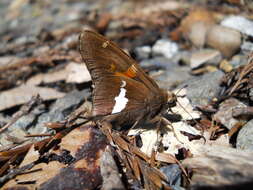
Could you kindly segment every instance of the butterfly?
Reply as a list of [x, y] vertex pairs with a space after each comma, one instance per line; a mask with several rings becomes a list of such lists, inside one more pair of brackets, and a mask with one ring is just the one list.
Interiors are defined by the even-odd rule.
[[79, 35], [79, 50], [83, 60], [89, 70], [94, 88], [92, 94], [92, 111], [91, 116], [100, 120], [109, 122], [114, 126], [120, 127], [133, 125], [152, 120], [153, 118], [169, 108], [175, 106], [176, 99], [176, 95], [169, 91], [159, 88], [155, 81], [149, 77], [137, 63], [121, 49], [115, 44], [96, 32], [85, 30]]

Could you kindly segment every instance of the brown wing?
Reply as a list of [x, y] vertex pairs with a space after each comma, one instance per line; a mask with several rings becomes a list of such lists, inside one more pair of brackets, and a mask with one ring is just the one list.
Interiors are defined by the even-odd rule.
[[150, 90], [146, 86], [139, 82], [127, 77], [108, 77], [100, 79], [102, 80], [96, 83], [97, 87], [95, 87], [93, 97], [93, 116], [104, 115], [108, 115], [126, 111], [137, 110], [141, 110], [145, 108], [148, 101], [150, 101], [146, 98], [150, 96]]
[[[126, 111], [142, 109], [147, 105], [151, 98], [155, 98], [160, 92], [158, 85], [136, 64], [134, 60], [130, 57], [112, 42], [109, 41], [101, 35], [91, 31], [85, 31], [80, 34], [79, 41], [79, 46], [81, 55], [91, 75], [94, 86], [93, 95], [93, 116], [102, 115], [106, 115], [123, 111]], [[123, 110], [119, 109], [114, 110], [116, 103], [115, 97], [119, 97], [122, 89], [126, 90], [125, 98], [128, 100]], [[124, 82], [125, 86], [121, 87]]]
[[138, 66], [134, 60], [130, 57], [114, 43], [108, 40], [101, 35], [97, 33], [90, 31], [84, 31], [80, 34], [79, 41], [79, 46], [81, 55], [89, 70], [91, 74], [93, 82], [97, 80], [102, 76], [124, 76], [129, 77], [137, 81], [141, 82], [149, 89], [155, 94], [159, 88], [157, 84]]

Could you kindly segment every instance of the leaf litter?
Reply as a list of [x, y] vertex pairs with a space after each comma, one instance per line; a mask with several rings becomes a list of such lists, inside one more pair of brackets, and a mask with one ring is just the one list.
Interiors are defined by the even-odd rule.
[[[174, 188], [167, 176], [160, 169], [168, 165], [177, 164], [182, 172], [181, 187], [190, 187], [200, 181], [207, 185], [226, 185], [240, 182], [230, 173], [230, 179], [223, 176], [224, 172], [238, 173], [247, 181], [253, 174], [248, 168], [252, 167], [251, 152], [235, 149], [235, 139], [238, 132], [252, 117], [252, 54], [248, 60], [248, 64], [237, 68], [222, 69], [227, 72], [221, 82], [222, 92], [205, 107], [192, 107], [191, 99], [187, 97], [187, 88], [178, 90], [178, 105], [172, 109], [171, 113], [164, 115], [171, 123], [165, 122], [164, 127], [158, 131], [155, 127], [125, 131], [116, 131], [104, 124], [95, 124], [84, 119], [89, 115], [90, 103], [87, 99], [62, 121], [45, 123], [46, 133], [25, 134], [26, 140], [9, 134], [8, 127], [12, 125], [24, 115], [30, 113], [33, 108], [33, 95], [40, 94], [42, 101], [36, 104], [44, 104], [48, 110], [53, 101], [67, 94], [69, 88], [85, 89], [89, 85], [90, 77], [75, 50], [76, 42], [67, 39], [72, 39], [71, 35], [76, 35], [81, 31], [81, 27], [77, 26], [75, 24], [50, 31], [40, 31], [41, 42], [25, 43], [16, 44], [11, 40], [4, 50], [0, 49], [1, 55], [6, 53], [5, 57], [1, 58], [0, 93], [0, 109], [3, 113], [11, 116], [10, 122], [2, 126], [1, 131], [5, 133], [10, 145], [1, 148], [0, 157], [1, 164], [0, 175], [0, 186], [5, 189], [17, 187], [35, 189], [67, 188], [86, 189], [110, 188], [131, 189], [141, 188], [148, 189], [170, 189]], [[190, 51], [192, 45], [201, 48], [205, 45], [212, 47], [216, 52], [224, 47], [217, 47], [206, 41], [205, 37], [196, 35], [196, 28], [208, 32], [209, 28], [219, 25], [217, 20], [225, 16], [224, 12], [234, 10], [234, 6], [241, 4], [238, 2], [224, 1], [214, 12], [186, 9], [192, 5], [172, 1], [167, 3], [161, 2], [151, 7], [150, 3], [128, 4], [109, 14], [92, 10], [84, 13], [86, 17], [82, 22], [110, 37], [124, 47], [131, 49], [139, 44], [152, 45], [162, 36], [170, 37], [180, 43], [180, 47]], [[23, 10], [21, 5], [26, 6], [30, 2], [16, 0], [10, 7], [17, 11], [18, 15], [9, 13], [8, 17], [14, 19], [21, 15]], [[200, 75], [220, 68], [218, 63], [210, 69], [208, 65], [193, 71], [192, 75]], [[226, 51], [227, 57], [235, 54], [237, 47]], [[62, 84], [68, 83], [72, 86], [60, 91]], [[232, 8], [228, 10], [223, 3], [233, 4]], [[10, 33], [5, 39], [15, 38], [15, 34]], [[223, 62], [229, 63], [229, 58], [221, 57]], [[25, 51], [32, 48], [36, 50], [33, 54]], [[214, 174], [218, 180], [211, 179]], [[133, 14], [128, 14], [129, 10], [133, 10]], [[235, 98], [238, 104], [233, 104]], [[128, 9], [131, 5], [136, 8]], [[137, 7], [142, 7], [140, 12]]]

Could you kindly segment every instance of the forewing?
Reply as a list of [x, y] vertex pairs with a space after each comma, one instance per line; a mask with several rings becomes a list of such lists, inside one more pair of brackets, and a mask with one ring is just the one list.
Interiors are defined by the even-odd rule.
[[144, 85], [151, 91], [155, 94], [159, 88], [157, 84], [137, 65], [135, 61], [122, 50], [118, 46], [112, 42], [108, 40], [101, 35], [91, 31], [84, 31], [80, 34], [79, 41], [79, 46], [81, 55], [89, 70], [91, 74], [92, 79], [95, 84], [95, 91], [98, 86], [96, 83], [100, 80], [101, 76], [106, 77], [116, 76], [127, 77], [140, 82]]

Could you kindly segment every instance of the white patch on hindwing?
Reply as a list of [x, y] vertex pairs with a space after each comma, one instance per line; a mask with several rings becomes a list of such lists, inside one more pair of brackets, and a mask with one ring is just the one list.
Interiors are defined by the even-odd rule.
[[126, 106], [128, 101], [128, 99], [126, 97], [126, 89], [124, 88], [126, 85], [126, 81], [122, 81], [122, 82], [119, 95], [114, 98], [115, 100], [115, 104], [112, 111], [112, 114], [121, 112]]

